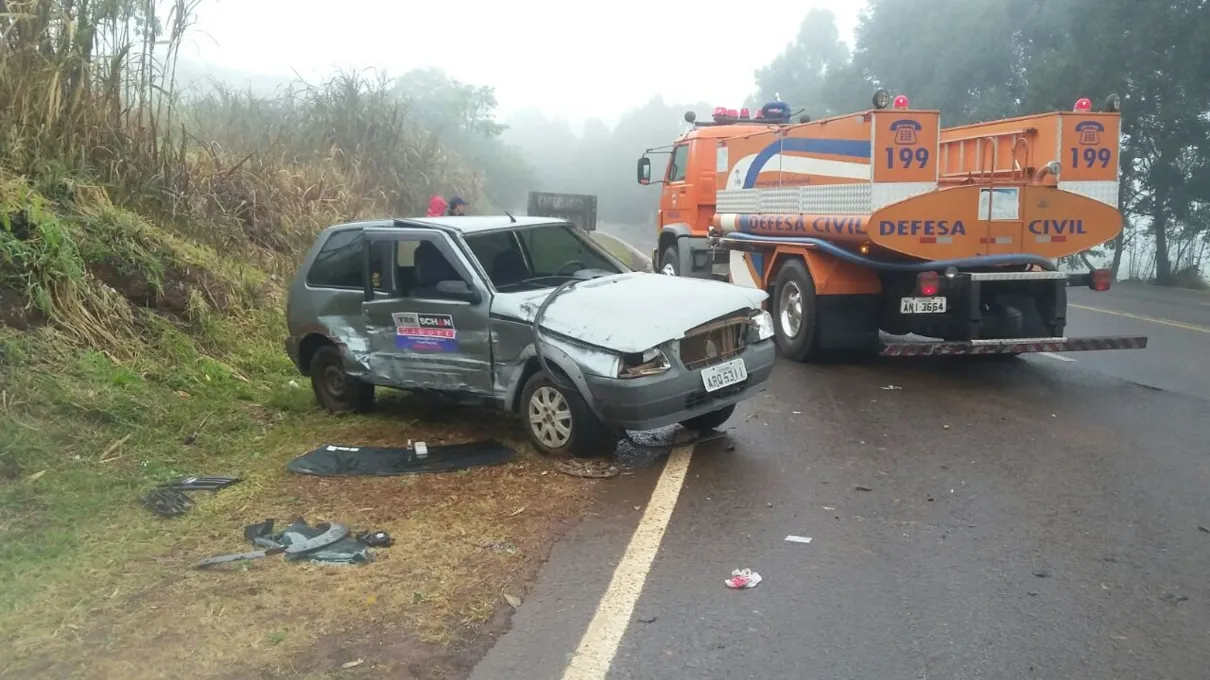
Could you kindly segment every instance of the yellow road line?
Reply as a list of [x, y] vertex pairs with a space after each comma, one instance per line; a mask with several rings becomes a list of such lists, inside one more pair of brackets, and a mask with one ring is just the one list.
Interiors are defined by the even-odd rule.
[[666, 463], [644, 513], [619, 563], [591, 621], [564, 673], [563, 680], [604, 680], [630, 621], [634, 608], [641, 593], [675, 506], [689, 466], [693, 445], [675, 448]]
[[1184, 323], [1151, 317], [1087, 306], [1071, 303], [1069, 303], [1069, 307], [1092, 311], [1144, 321], [1171, 326], [1204, 333], [1210, 333], [1210, 328], [1193, 324]]

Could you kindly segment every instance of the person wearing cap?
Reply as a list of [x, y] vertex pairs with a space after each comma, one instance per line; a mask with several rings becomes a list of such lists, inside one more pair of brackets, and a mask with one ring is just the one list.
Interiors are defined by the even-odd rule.
[[457, 194], [449, 200], [449, 206], [448, 215], [455, 216], [461, 216], [466, 214], [466, 210], [467, 202]]

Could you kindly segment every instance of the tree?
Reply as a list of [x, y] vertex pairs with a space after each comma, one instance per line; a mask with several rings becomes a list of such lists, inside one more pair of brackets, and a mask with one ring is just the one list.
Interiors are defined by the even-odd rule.
[[1025, 75], [1015, 27], [1018, 18], [1016, 0], [871, 0], [866, 14], [859, 24], [853, 62], [878, 85], [894, 93], [908, 94], [914, 107], [941, 109], [943, 124], [956, 125], [1017, 114]]
[[[850, 90], [844, 86], [847, 79], [852, 79], [855, 74], [849, 66], [849, 51], [840, 40], [834, 14], [828, 10], [812, 9], [804, 18], [795, 41], [768, 65], [756, 71], [757, 94], [747, 102], [752, 109], [779, 97], [796, 109], [803, 107], [811, 116], [820, 117], [843, 113], [844, 95]], [[843, 74], [844, 79], [837, 78], [837, 74]]]
[[[1210, 19], [1204, 0], [1170, 0], [1143, 4], [1125, 0], [1074, 0], [1058, 5], [1040, 0], [1030, 0], [1027, 25], [1030, 80], [1026, 92], [1027, 106], [1034, 110], [1069, 107], [1073, 92], [1123, 95], [1120, 207], [1127, 220], [1146, 216], [1155, 244], [1156, 282], [1171, 283], [1170, 236], [1177, 235], [1185, 245], [1195, 242], [1205, 230], [1205, 223], [1199, 219], [1210, 193], [1210, 122], [1206, 119], [1210, 106], [1210, 42], [1205, 35]], [[1119, 266], [1126, 232], [1115, 242], [1114, 267]]]
[[395, 93], [406, 102], [412, 118], [465, 160], [482, 175], [485, 193], [496, 206], [483, 206], [491, 211], [512, 210], [524, 204], [526, 193], [534, 188], [537, 179], [533, 169], [518, 149], [503, 142], [501, 136], [506, 127], [495, 120], [497, 103], [493, 87], [465, 84], [450, 78], [441, 69], [430, 68], [412, 70], [396, 80], [394, 86]]

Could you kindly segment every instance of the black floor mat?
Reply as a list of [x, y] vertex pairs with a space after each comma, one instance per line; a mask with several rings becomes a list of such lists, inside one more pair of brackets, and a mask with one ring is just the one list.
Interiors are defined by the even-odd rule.
[[412, 450], [405, 448], [354, 447], [331, 445], [324, 445], [293, 460], [287, 466], [290, 471], [303, 474], [326, 476], [384, 476], [453, 471], [472, 467], [503, 464], [515, 456], [515, 451], [495, 440], [486, 441], [445, 445], [428, 445], [428, 456], [419, 459]]

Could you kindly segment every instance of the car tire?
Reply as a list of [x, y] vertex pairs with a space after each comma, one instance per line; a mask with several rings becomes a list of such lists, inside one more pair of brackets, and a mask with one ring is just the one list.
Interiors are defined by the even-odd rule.
[[775, 332], [774, 336], [777, 347], [785, 357], [801, 362], [819, 359], [821, 354], [817, 340], [818, 336], [816, 294], [813, 280], [804, 262], [796, 257], [782, 263], [775, 278], [772, 310]]
[[676, 245], [671, 245], [662, 250], [656, 273], [675, 276], [680, 276], [681, 274], [679, 267], [678, 251]]
[[374, 401], [374, 385], [345, 373], [342, 357], [337, 347], [329, 345], [319, 349], [312, 358], [309, 367], [313, 391], [320, 406], [331, 413], [364, 412], [372, 409]]
[[736, 408], [736, 404], [732, 404], [723, 408], [700, 415], [681, 422], [680, 423], [684, 428], [698, 432], [707, 432], [715, 430], [721, 426], [733, 415]]
[[523, 389], [518, 411], [526, 432], [540, 453], [550, 456], [570, 456], [580, 458], [591, 458], [611, 455], [616, 448], [618, 437], [596, 418], [578, 392], [565, 376], [560, 375], [558, 384], [544, 371], [539, 371], [528, 379]]

